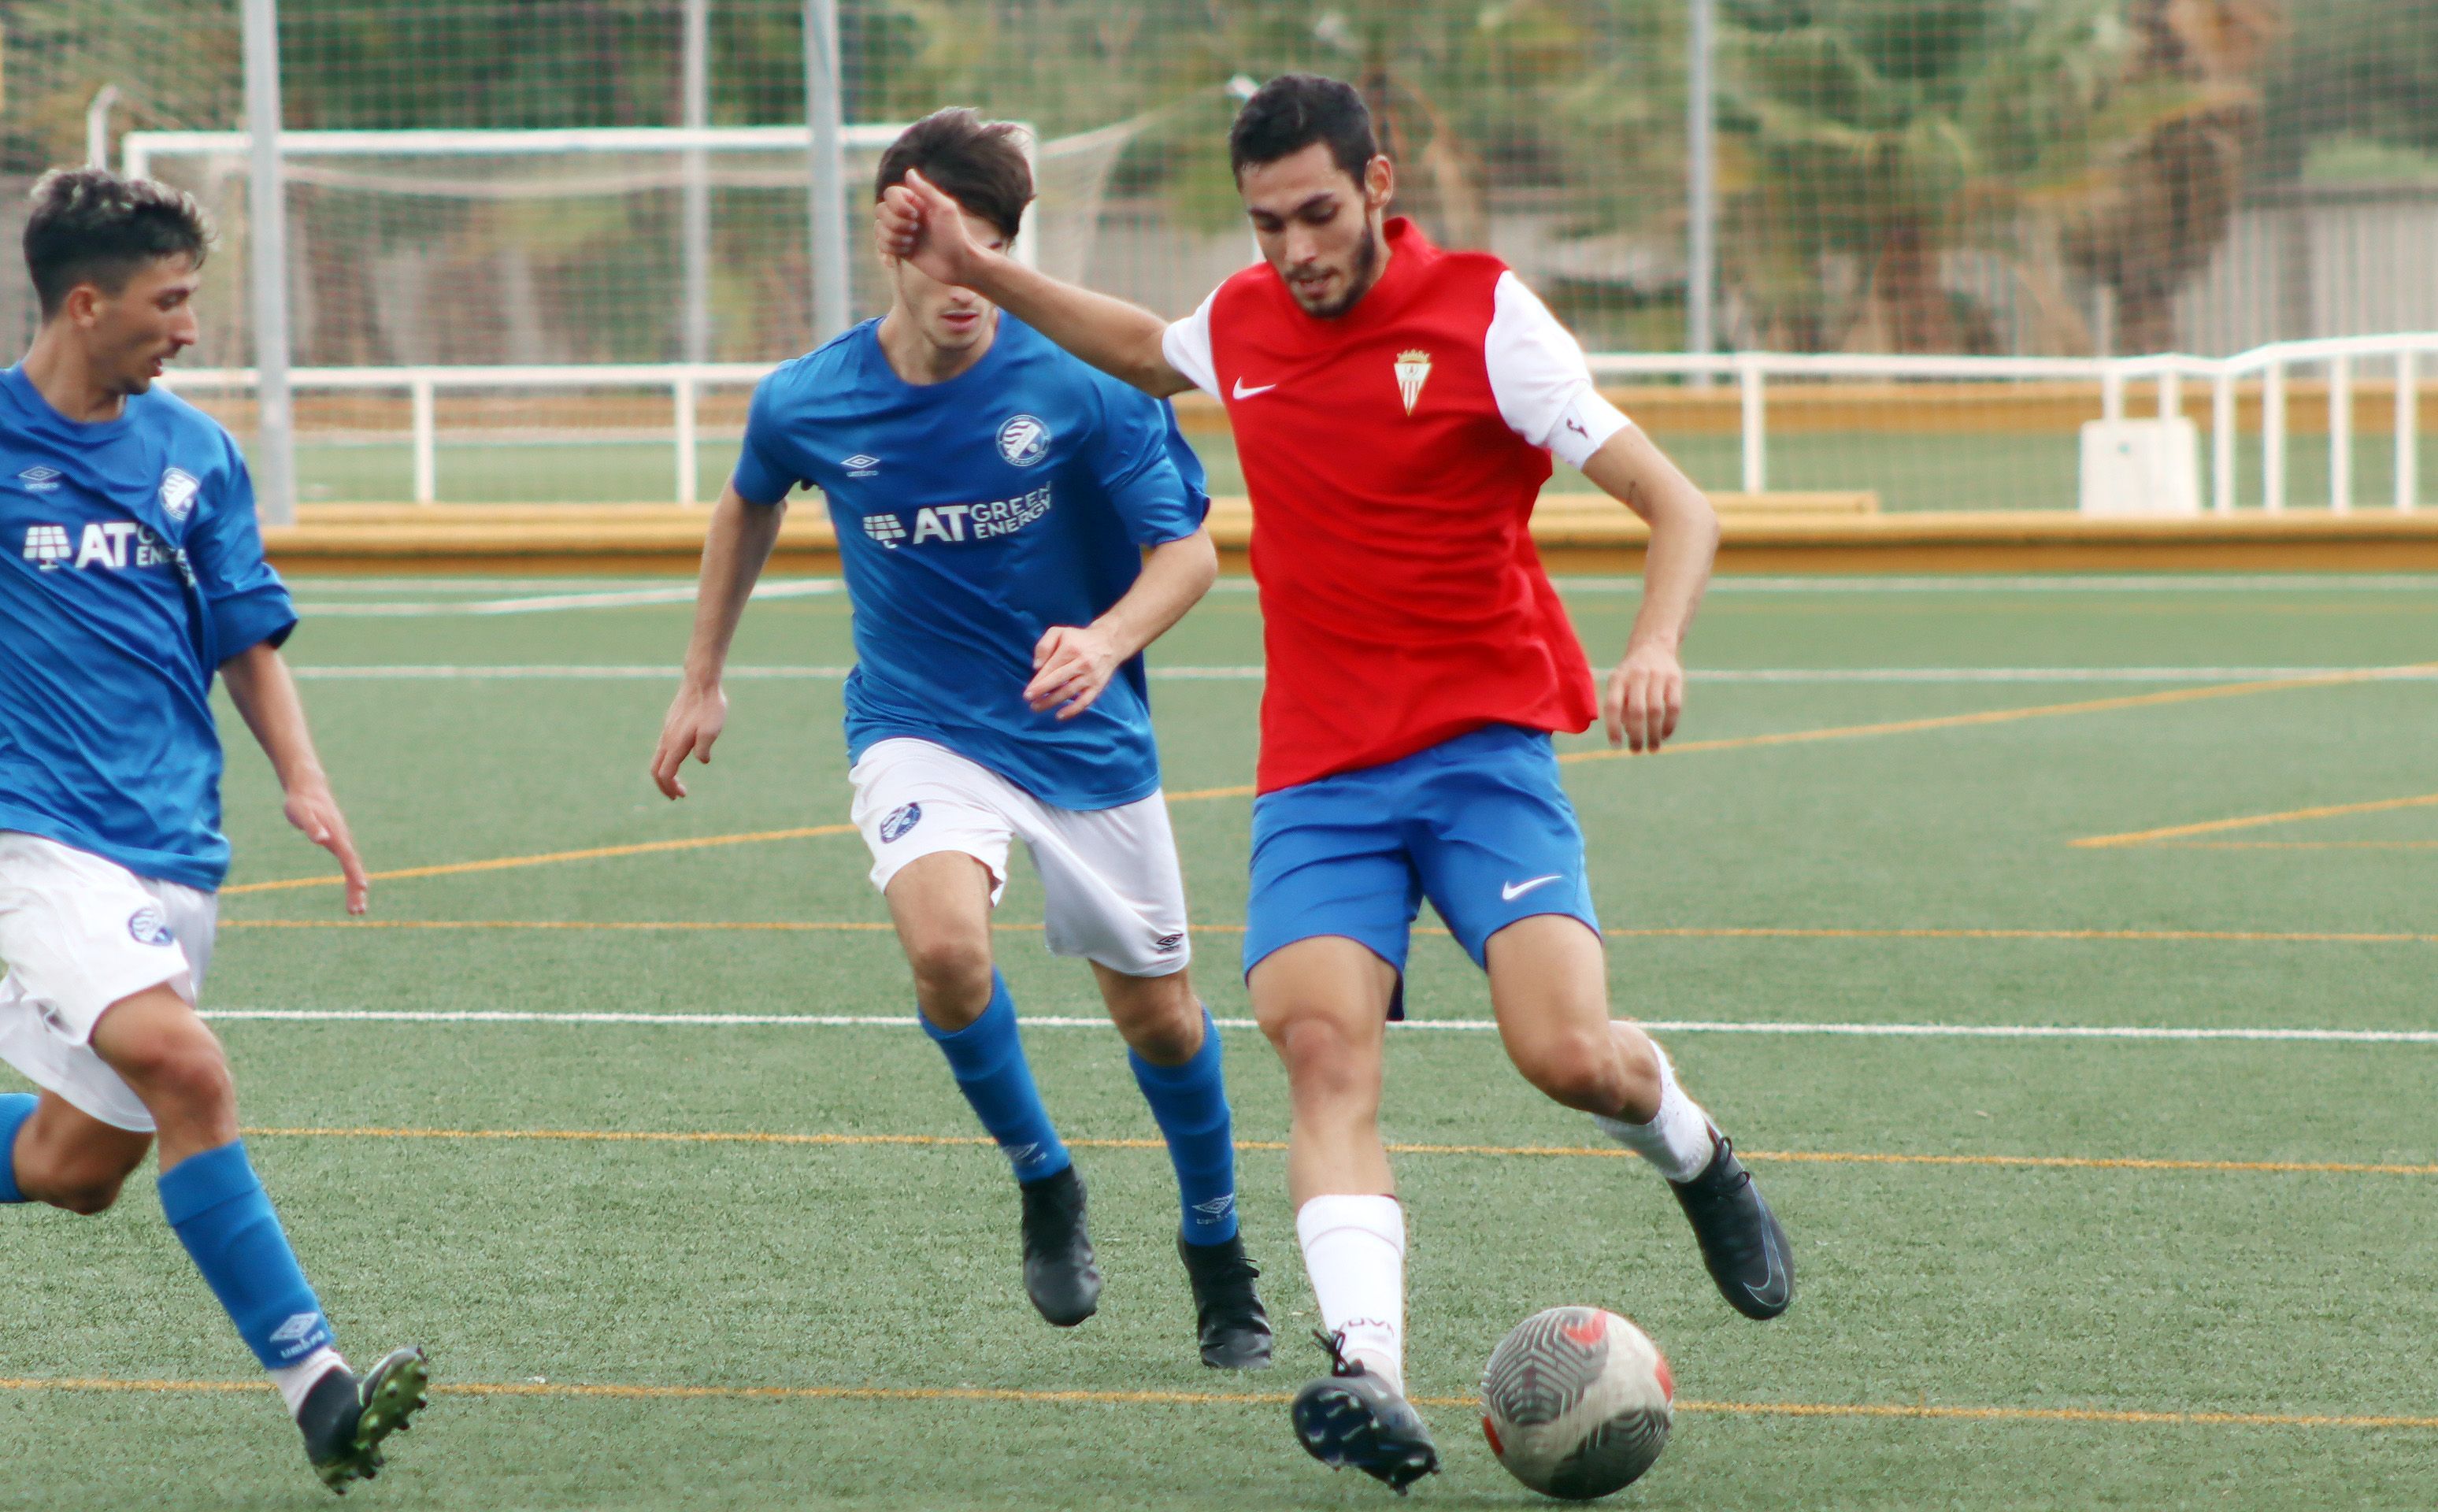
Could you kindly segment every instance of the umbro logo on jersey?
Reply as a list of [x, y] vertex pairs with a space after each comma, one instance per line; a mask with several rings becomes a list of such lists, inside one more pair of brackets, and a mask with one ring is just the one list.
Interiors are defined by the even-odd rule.
[[54, 491], [59, 487], [62, 473], [57, 469], [39, 464], [19, 472], [18, 477], [29, 491], [40, 493]]
[[894, 550], [906, 537], [907, 532], [900, 518], [893, 514], [875, 514], [864, 517], [863, 527], [867, 535], [886, 549]]
[[1241, 401], [1269, 392], [1279, 386], [1276, 382], [1248, 388], [1241, 377], [1234, 381], [1231, 394], [1235, 399]]
[[192, 511], [201, 486], [199, 479], [178, 467], [170, 466], [164, 472], [159, 487], [159, 501], [166, 515], [174, 521], [184, 521]]
[[37, 563], [39, 571], [51, 571], [74, 554], [66, 526], [59, 524], [34, 524], [27, 527], [23, 547], [24, 559]]
[[1407, 350], [1398, 354], [1394, 366], [1395, 376], [1405, 413], [1410, 415], [1414, 413], [1431, 370], [1432, 357], [1425, 350]]
[[881, 460], [861, 452], [842, 460], [841, 466], [848, 469], [847, 476], [854, 478], [864, 478], [876, 475]]
[[1031, 414], [1017, 414], [1005, 421], [998, 432], [997, 443], [1004, 460], [1016, 467], [1030, 467], [1044, 460], [1048, 454], [1051, 433], [1044, 422]]

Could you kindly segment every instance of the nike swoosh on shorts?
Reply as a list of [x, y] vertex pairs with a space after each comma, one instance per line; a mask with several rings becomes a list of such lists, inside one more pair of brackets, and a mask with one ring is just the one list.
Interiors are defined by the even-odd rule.
[[1564, 873], [1552, 873], [1529, 879], [1521, 883], [1503, 884], [1501, 890], [1502, 901], [1512, 901], [1546, 885], [1563, 880]]

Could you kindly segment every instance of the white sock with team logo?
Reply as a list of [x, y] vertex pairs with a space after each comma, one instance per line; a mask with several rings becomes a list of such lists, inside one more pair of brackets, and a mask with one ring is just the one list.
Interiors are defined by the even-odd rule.
[[1297, 1211], [1297, 1232], [1325, 1331], [1341, 1335], [1343, 1353], [1404, 1395], [1403, 1360], [1404, 1225], [1401, 1204], [1390, 1195], [1352, 1194], [1314, 1196]]
[[334, 1369], [344, 1371], [349, 1368], [344, 1359], [334, 1348], [325, 1346], [315, 1350], [297, 1364], [272, 1369], [270, 1373], [293, 1418], [298, 1415], [306, 1398], [324, 1375]]
[[1612, 1116], [1594, 1115], [1594, 1121], [1603, 1133], [1649, 1161], [1667, 1180], [1679, 1183], [1689, 1180], [1706, 1168], [1716, 1152], [1706, 1114], [1679, 1086], [1667, 1054], [1654, 1044], [1661, 1083], [1661, 1105], [1650, 1123], [1633, 1124]]

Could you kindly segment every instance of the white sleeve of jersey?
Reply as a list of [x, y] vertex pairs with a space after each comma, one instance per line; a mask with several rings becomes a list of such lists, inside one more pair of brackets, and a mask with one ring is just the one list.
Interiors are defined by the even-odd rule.
[[1493, 317], [1487, 333], [1485, 351], [1489, 378], [1501, 415], [1510, 428], [1532, 445], [1546, 448], [1578, 468], [1631, 421], [1598, 393], [1579, 343], [1511, 271], [1502, 273], [1495, 286]]
[[1162, 338], [1162, 354], [1169, 365], [1197, 387], [1216, 398], [1225, 398], [1216, 370], [1210, 329], [1210, 317], [1217, 290], [1212, 290], [1192, 314], [1169, 325]]

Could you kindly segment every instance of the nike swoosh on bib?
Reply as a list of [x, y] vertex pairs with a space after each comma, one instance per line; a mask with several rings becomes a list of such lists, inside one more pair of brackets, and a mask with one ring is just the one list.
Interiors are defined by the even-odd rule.
[[1503, 901], [1511, 901], [1548, 884], [1563, 880], [1564, 873], [1551, 873], [1521, 882], [1502, 885], [1501, 895]]
[[1234, 383], [1232, 391], [1234, 399], [1243, 400], [1270, 391], [1279, 385], [1275, 382], [1256, 387], [1246, 387], [1240, 377]]

